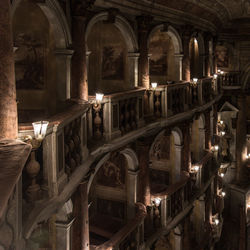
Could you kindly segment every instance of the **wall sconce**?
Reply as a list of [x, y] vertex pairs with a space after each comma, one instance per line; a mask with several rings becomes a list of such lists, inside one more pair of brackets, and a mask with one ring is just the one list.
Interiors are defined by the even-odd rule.
[[223, 120], [219, 120], [218, 122], [221, 126], [222, 124], [223, 126], [224, 122]]
[[225, 131], [221, 131], [221, 136], [224, 136], [225, 135]]
[[155, 205], [156, 207], [160, 207], [159, 206], [161, 202], [161, 198], [159, 197], [157, 197], [153, 199], [153, 205]]
[[39, 122], [34, 122], [32, 123], [34, 131], [34, 136], [36, 140], [41, 141], [43, 140], [46, 134], [47, 129], [49, 122], [47, 121], [37, 121]]
[[153, 90], [155, 90], [156, 89], [158, 84], [156, 83], [158, 82], [152, 82], [151, 85]]
[[196, 173], [198, 172], [200, 167], [197, 165], [195, 165], [191, 167], [191, 172]]
[[98, 104], [102, 102], [104, 94], [100, 93], [96, 93], [96, 103]]
[[198, 81], [198, 78], [193, 78], [193, 83], [196, 85]]
[[225, 175], [224, 173], [219, 173], [218, 175], [223, 178]]
[[219, 73], [221, 73], [221, 70], [219, 69], [216, 71]]
[[217, 226], [219, 223], [219, 219], [214, 219], [213, 223]]
[[27, 199], [32, 202], [36, 200], [40, 199], [41, 194], [41, 190], [40, 185], [36, 183], [36, 178], [40, 171], [40, 165], [38, 161], [36, 160], [36, 156], [35, 152], [40, 146], [42, 142], [42, 141], [46, 135], [47, 129], [49, 122], [47, 121], [37, 121], [39, 122], [34, 122], [32, 123], [34, 131], [34, 137], [33, 137], [29, 135], [23, 139], [26, 142], [32, 145], [32, 151], [30, 157], [30, 159], [26, 166], [26, 170], [28, 175], [31, 180], [31, 184], [28, 187], [25, 193], [26, 193]]
[[96, 93], [96, 102], [93, 106], [93, 108], [95, 112], [94, 124], [95, 128], [95, 136], [97, 139], [101, 138], [102, 134], [101, 129], [102, 120], [100, 116], [100, 112], [102, 107], [101, 103], [103, 99], [104, 94], [100, 93]]
[[214, 145], [213, 147], [212, 145], [212, 150], [213, 152], [217, 152], [219, 150], [219, 146], [218, 145]]
[[223, 75], [224, 73], [224, 71], [220, 71], [220, 74]]
[[250, 154], [249, 152], [246, 156], [246, 159], [250, 159]]
[[226, 195], [226, 192], [225, 191], [221, 191], [220, 195], [223, 197], [227, 196]]
[[216, 80], [218, 76], [217, 74], [214, 74], [213, 77], [214, 80]]

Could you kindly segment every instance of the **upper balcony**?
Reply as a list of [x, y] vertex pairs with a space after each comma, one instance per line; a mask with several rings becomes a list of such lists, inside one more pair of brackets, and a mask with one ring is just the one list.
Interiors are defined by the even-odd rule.
[[240, 72], [238, 71], [232, 71], [228, 72], [224, 72], [224, 73], [219, 75], [218, 79], [219, 83], [221, 86], [223, 90], [233, 90], [240, 89], [241, 87], [240, 76]]

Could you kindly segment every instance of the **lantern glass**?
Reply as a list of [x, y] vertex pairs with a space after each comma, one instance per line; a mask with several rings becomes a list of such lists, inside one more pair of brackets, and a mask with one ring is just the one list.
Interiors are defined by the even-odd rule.
[[153, 89], [156, 89], [158, 84], [156, 83], [158, 82], [152, 82], [151, 85]]
[[198, 78], [193, 78], [193, 82], [196, 84], [198, 82]]
[[100, 93], [96, 93], [96, 102], [100, 103], [103, 99], [104, 94]]
[[43, 140], [44, 136], [45, 137], [47, 129], [49, 122], [47, 121], [37, 121], [39, 122], [34, 122], [32, 123], [34, 131], [34, 136], [36, 140]]

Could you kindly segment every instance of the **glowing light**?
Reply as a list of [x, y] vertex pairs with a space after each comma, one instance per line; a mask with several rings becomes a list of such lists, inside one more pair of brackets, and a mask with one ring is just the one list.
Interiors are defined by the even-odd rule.
[[215, 225], [218, 225], [219, 224], [219, 220], [217, 219], [214, 220]]
[[103, 98], [104, 94], [100, 93], [96, 93], [96, 102], [99, 103], [103, 100]]
[[197, 84], [198, 80], [198, 78], [193, 78], [193, 83], [196, 84]]
[[214, 74], [213, 77], [215, 79], [217, 79], [218, 75], [216, 74]]
[[223, 173], [218, 174], [221, 175], [219, 176], [223, 178], [225, 174]]
[[154, 197], [154, 202], [156, 206], [159, 206], [161, 202], [161, 198], [157, 197], [155, 199]]
[[34, 136], [36, 140], [40, 140], [41, 141], [45, 137], [47, 129], [47, 127], [49, 123], [48, 121], [37, 121], [39, 122], [34, 122], [32, 123], [34, 131]]
[[223, 190], [221, 193], [222, 197], [225, 197], [226, 194]]
[[225, 134], [224, 130], [223, 132], [222, 130], [221, 135], [224, 136]]
[[215, 151], [218, 151], [219, 150], [219, 146], [217, 145], [215, 145], [214, 148]]
[[156, 89], [158, 84], [156, 83], [158, 82], [152, 82], [151, 85], [153, 89]]

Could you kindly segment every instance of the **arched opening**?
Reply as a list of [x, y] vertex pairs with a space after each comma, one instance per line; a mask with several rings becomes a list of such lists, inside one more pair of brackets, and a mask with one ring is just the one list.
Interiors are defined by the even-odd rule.
[[138, 162], [135, 153], [130, 149], [125, 149], [122, 151], [106, 155], [97, 165], [95, 171], [91, 177], [88, 186], [89, 192], [88, 197], [89, 201], [90, 243], [92, 245], [100, 245], [109, 239], [125, 225], [128, 220], [134, 217], [135, 213], [135, 204], [137, 201], [137, 168]]
[[173, 184], [180, 179], [181, 169], [181, 161], [182, 139], [181, 132], [177, 127], [172, 130], [167, 129], [158, 134], [153, 143], [150, 150], [150, 178], [151, 194], [159, 193], [165, 190], [168, 186]]
[[199, 161], [202, 157], [204, 153], [205, 145], [205, 118], [203, 114], [198, 117], [199, 118], [194, 119], [192, 124], [191, 131], [191, 142], [190, 146], [191, 152], [191, 159], [192, 163], [195, 163]]
[[174, 28], [170, 26], [166, 28], [163, 24], [157, 26], [150, 32], [148, 42], [149, 62], [150, 82], [156, 82], [159, 84], [165, 84], [169, 82], [178, 81], [182, 79], [181, 55], [182, 49], [182, 45], [181, 40], [177, 32]]
[[127, 22], [121, 17], [117, 16], [114, 23], [107, 21], [108, 17], [108, 13], [104, 12], [99, 14], [92, 19], [88, 25], [86, 31], [86, 42], [89, 55], [88, 62], [88, 80], [89, 94], [92, 95], [99, 91], [106, 94], [133, 89], [137, 86], [137, 61], [134, 53], [138, 48], [135, 37], [132, 30]]
[[21, 1], [15, 1], [13, 5], [12, 21], [15, 52], [15, 73], [17, 93], [19, 122], [32, 122], [30, 121], [45, 119], [58, 112], [66, 106], [64, 101], [69, 98], [70, 80], [70, 60], [67, 59], [71, 57], [72, 51], [65, 49], [71, 42], [71, 38], [69, 33], [67, 27], [63, 27], [64, 23], [56, 15], [52, 9], [47, 6], [47, 3], [42, 5], [23, 0]]
[[199, 78], [199, 55], [199, 49], [198, 40], [194, 37], [192, 38], [191, 39], [189, 45], [190, 64], [190, 75], [191, 79], [195, 78]]
[[161, 30], [157, 30], [151, 37], [149, 43], [149, 53], [150, 57], [149, 62], [150, 82], [156, 82], [162, 85], [167, 83], [167, 81], [175, 81], [179, 79], [176, 79], [175, 69], [174, 48], [173, 43], [171, 38], [168, 34], [167, 32], [161, 32]]

